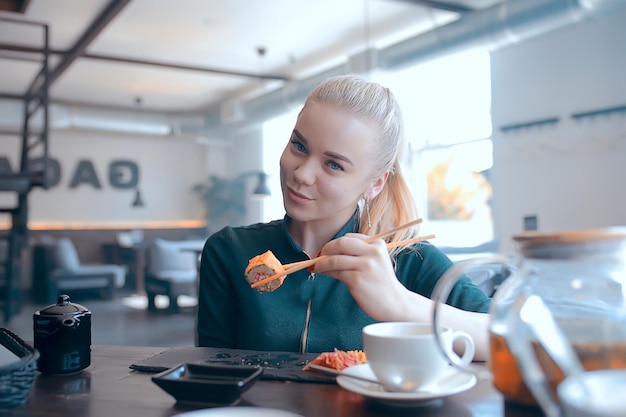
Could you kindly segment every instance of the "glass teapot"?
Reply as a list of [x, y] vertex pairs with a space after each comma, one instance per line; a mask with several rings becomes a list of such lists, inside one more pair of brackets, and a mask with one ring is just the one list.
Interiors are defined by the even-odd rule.
[[[527, 384], [519, 356], [528, 354], [530, 348], [542, 368], [542, 374], [554, 400], [557, 386], [565, 375], [546, 350], [535, 340], [528, 344], [519, 342], [519, 334], [528, 330], [521, 315], [534, 311], [527, 304], [528, 300], [539, 297], [574, 350], [584, 370], [615, 368], [626, 368], [626, 227], [612, 228], [559, 232], [525, 232], [513, 237], [517, 245], [517, 254], [511, 261], [500, 256], [480, 258], [457, 264], [443, 275], [433, 292], [433, 323], [437, 324], [439, 308], [467, 267], [478, 264], [502, 263], [513, 272], [494, 294], [490, 309], [489, 330], [490, 351], [487, 376], [470, 366], [470, 370], [482, 377], [492, 378], [495, 387], [503, 394], [506, 400], [523, 405], [541, 405], [545, 410], [543, 395], [534, 388], [537, 384]], [[450, 362], [460, 367], [452, 356]]]

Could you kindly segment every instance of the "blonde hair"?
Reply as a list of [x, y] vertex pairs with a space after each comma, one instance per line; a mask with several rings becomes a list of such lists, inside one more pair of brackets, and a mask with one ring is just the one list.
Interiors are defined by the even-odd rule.
[[[381, 192], [368, 202], [370, 227], [368, 223], [368, 215], [362, 209], [359, 227], [360, 233], [373, 235], [396, 227], [418, 218], [416, 205], [408, 185], [403, 175], [402, 162], [407, 145], [404, 136], [402, 115], [398, 103], [389, 89], [355, 75], [342, 75], [327, 79], [316, 87], [309, 95], [305, 104], [311, 102], [331, 105], [349, 113], [368, 123], [374, 128], [371, 143], [366, 144], [372, 156], [372, 179], [377, 178], [389, 171], [388, 179]], [[417, 236], [419, 229], [415, 227], [397, 232], [386, 239], [388, 243]], [[390, 250], [392, 257], [404, 248], [400, 247]]]

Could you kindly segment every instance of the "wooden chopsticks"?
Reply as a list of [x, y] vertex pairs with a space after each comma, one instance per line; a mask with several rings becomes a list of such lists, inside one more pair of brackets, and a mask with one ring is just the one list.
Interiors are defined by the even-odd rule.
[[[383, 238], [393, 234], [400, 230], [422, 223], [423, 220], [420, 218], [418, 219], [400, 226], [378, 234], [368, 238], [366, 242], [370, 243], [377, 239]], [[283, 265], [283, 269], [286, 271], [294, 272], [312, 265], [324, 257], [319, 257], [308, 260], [301, 261]], [[387, 246], [390, 247], [400, 246], [404, 243], [400, 242], [396, 242], [395, 246]], [[299, 269], [292, 271], [291, 270], [294, 267]], [[258, 286], [257, 283], [252, 285]], [[267, 279], [272, 277], [268, 277], [263, 280]], [[413, 242], [408, 242], [409, 244]]]
[[[329, 256], [324, 255], [309, 260], [301, 261], [284, 265], [283, 267], [284, 271], [280, 272], [251, 284], [251, 288], [255, 288], [285, 275], [293, 273], [313, 265], [319, 261]], [[377, 239], [379, 239], [390, 235], [398, 231], [412, 226], [421, 223], [423, 219], [417, 219], [417, 220], [410, 222], [385, 232], [380, 233], [365, 240], [366, 242], [370, 243]], [[425, 240], [435, 238], [434, 234], [425, 236], [417, 237], [400, 241], [387, 244], [387, 248], [391, 248], [399, 246], [407, 245]]]
[[405, 245], [408, 245], [426, 240], [435, 238], [436, 236], [435, 234], [431, 234], [429, 235], [421, 236], [399, 241], [386, 244], [387, 248], [392, 248]]
[[377, 239], [386, 237], [395, 233], [398, 231], [405, 229], [418, 224], [422, 223], [422, 220], [423, 219], [419, 218], [415, 220], [404, 224], [395, 228], [389, 230], [385, 232], [380, 233], [371, 237], [366, 240], [367, 242], [371, 242]]

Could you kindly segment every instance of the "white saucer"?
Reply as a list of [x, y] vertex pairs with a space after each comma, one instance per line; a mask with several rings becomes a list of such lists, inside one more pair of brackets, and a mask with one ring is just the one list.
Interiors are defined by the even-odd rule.
[[[455, 394], [465, 391], [473, 387], [476, 383], [477, 379], [475, 375], [467, 372], [462, 372], [451, 366], [440, 380], [426, 390], [414, 392], [393, 392], [385, 391], [383, 387], [377, 384], [365, 382], [352, 378], [340, 376], [336, 378], [338, 384], [345, 389], [375, 400], [386, 405], [397, 407], [411, 407], [429, 405], [434, 401]], [[366, 363], [359, 365], [351, 366], [345, 369], [343, 373], [372, 379], [376, 379], [369, 365]]]
[[175, 415], [177, 417], [303, 417], [302, 415], [283, 410], [260, 407], [219, 407], [215, 408], [201, 409]]

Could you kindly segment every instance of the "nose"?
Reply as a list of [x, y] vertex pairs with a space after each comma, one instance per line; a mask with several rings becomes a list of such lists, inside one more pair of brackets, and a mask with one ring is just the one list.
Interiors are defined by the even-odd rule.
[[315, 174], [313, 166], [310, 159], [308, 159], [298, 166], [294, 171], [294, 178], [296, 182], [301, 185], [311, 185], [315, 183]]

